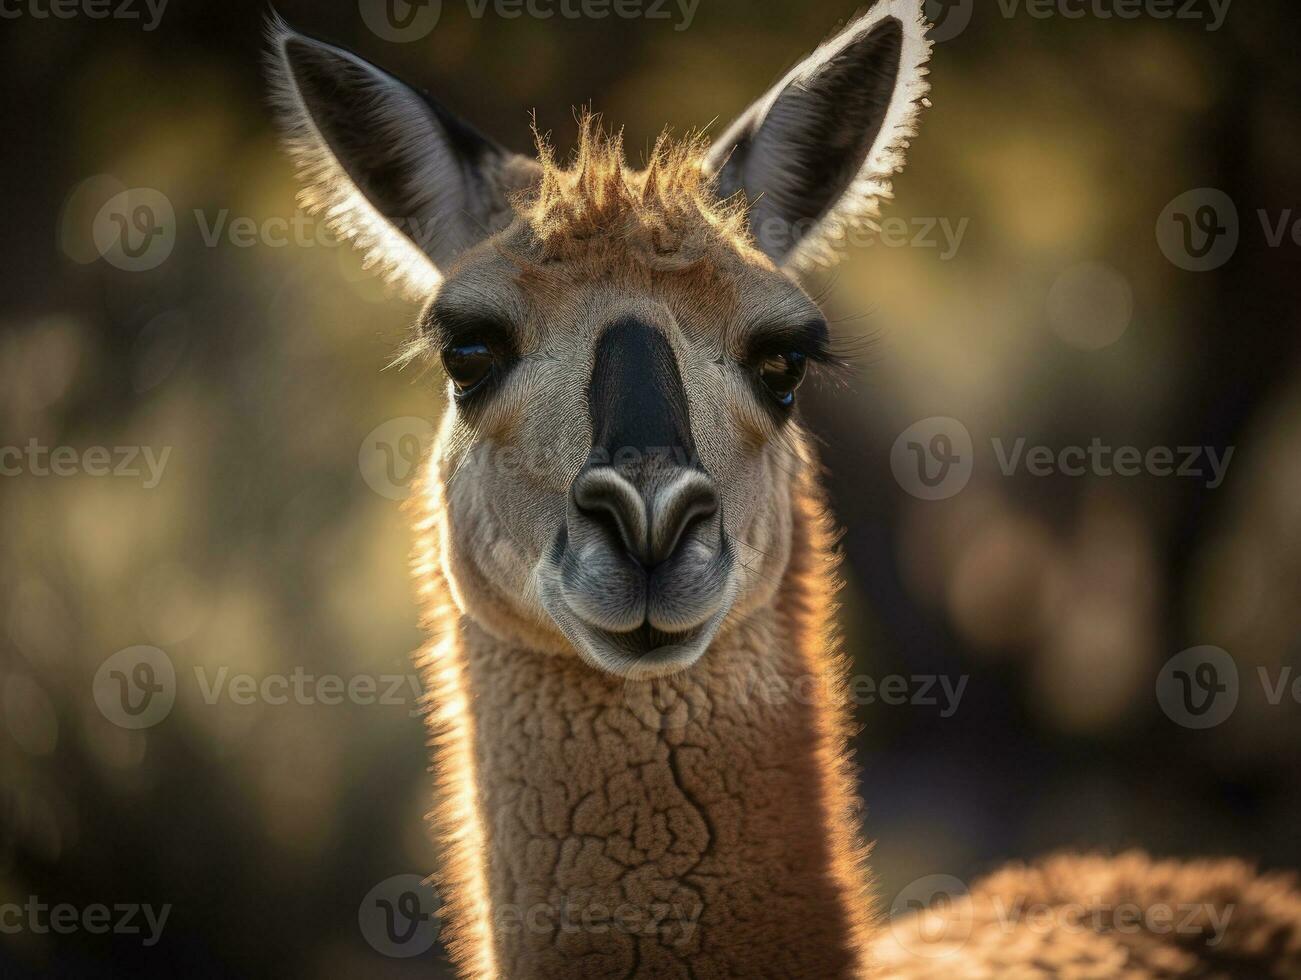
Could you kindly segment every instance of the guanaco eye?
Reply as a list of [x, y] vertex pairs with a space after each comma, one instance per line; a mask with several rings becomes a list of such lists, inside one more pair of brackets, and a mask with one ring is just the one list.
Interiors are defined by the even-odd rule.
[[759, 363], [758, 369], [759, 378], [763, 384], [782, 406], [793, 405], [795, 392], [804, 379], [807, 366], [806, 355], [796, 351], [784, 353], [766, 355]]
[[458, 395], [467, 394], [476, 388], [488, 378], [492, 371], [495, 359], [489, 347], [481, 343], [473, 343], [449, 347], [442, 352], [442, 360], [446, 373], [451, 380]]

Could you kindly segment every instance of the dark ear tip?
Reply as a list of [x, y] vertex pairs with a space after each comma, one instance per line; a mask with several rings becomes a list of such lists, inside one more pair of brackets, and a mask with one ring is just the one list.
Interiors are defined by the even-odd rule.
[[267, 19], [267, 38], [270, 45], [272, 60], [278, 62], [296, 78], [301, 79], [304, 73], [316, 70], [326, 70], [328, 66], [356, 60], [335, 46], [298, 31], [273, 12]]

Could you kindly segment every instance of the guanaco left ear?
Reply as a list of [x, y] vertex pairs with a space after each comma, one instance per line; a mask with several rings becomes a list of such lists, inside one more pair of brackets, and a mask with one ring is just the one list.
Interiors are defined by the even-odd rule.
[[536, 181], [539, 168], [535, 160], [508, 152], [420, 92], [349, 51], [297, 33], [277, 18], [269, 24], [271, 93], [286, 142], [304, 185], [300, 198], [307, 210], [322, 214], [333, 229], [365, 251], [368, 263], [376, 263], [415, 300], [427, 298], [460, 252], [509, 223], [509, 193]]
[[740, 117], [713, 146], [705, 164], [717, 174], [719, 194], [726, 197], [743, 190], [750, 205], [750, 229], [760, 249], [781, 266], [800, 268], [833, 262], [836, 248], [852, 228], [869, 225], [879, 213], [879, 202], [891, 196], [891, 178], [901, 167], [929, 86], [925, 78], [931, 46], [920, 0], [880, 0], [870, 9], [799, 64]]

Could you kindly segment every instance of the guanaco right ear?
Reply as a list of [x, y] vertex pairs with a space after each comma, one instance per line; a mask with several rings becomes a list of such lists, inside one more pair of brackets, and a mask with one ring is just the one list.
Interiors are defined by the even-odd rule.
[[377, 264], [414, 299], [426, 299], [442, 278], [442, 273], [463, 250], [510, 223], [509, 194], [537, 180], [537, 161], [508, 152], [426, 96], [349, 51], [297, 33], [277, 18], [268, 26], [271, 44], [270, 75], [274, 103], [287, 143], [304, 184], [301, 199], [307, 210], [323, 214], [333, 229], [366, 252], [368, 262]]
[[800, 267], [833, 261], [835, 250], [852, 228], [869, 224], [879, 213], [879, 201], [891, 196], [891, 178], [901, 167], [928, 85], [924, 78], [931, 48], [921, 0], [880, 0], [870, 9], [799, 64], [740, 117], [713, 146], [705, 164], [717, 174], [719, 194], [727, 197], [742, 190], [750, 204], [751, 230], [757, 244], [778, 265]]

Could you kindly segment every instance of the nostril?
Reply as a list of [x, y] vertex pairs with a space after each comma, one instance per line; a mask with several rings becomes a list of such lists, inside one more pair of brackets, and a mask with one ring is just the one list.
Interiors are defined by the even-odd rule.
[[573, 496], [576, 507], [590, 520], [603, 527], [639, 562], [643, 562], [646, 549], [647, 529], [645, 505], [636, 489], [623, 477], [612, 469], [600, 468], [581, 473], [573, 488]]
[[696, 471], [688, 471], [657, 497], [651, 532], [651, 558], [657, 564], [673, 556], [677, 551], [683, 539], [693, 527], [713, 517], [719, 509], [719, 500], [712, 481], [705, 475]]

